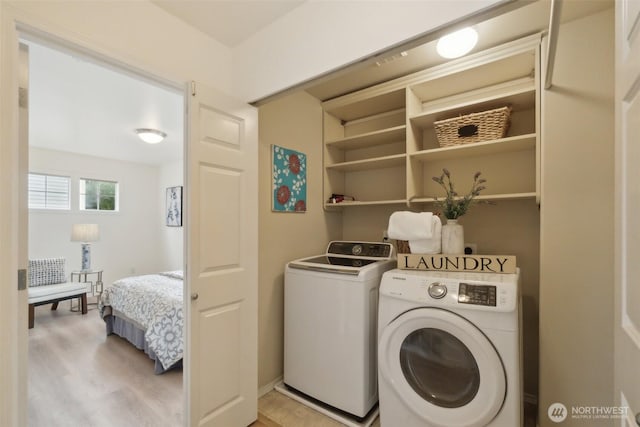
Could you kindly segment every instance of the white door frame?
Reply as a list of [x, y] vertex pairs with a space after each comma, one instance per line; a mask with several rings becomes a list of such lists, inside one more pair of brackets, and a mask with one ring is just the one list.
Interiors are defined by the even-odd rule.
[[[178, 82], [169, 78], [159, 76], [156, 72], [139, 65], [134, 66], [114, 53], [83, 39], [63, 28], [53, 26], [39, 17], [22, 13], [0, 2], [0, 180], [3, 184], [3, 207], [0, 212], [0, 298], [0, 347], [4, 350], [0, 351], [0, 425], [27, 426], [27, 372], [28, 332], [26, 320], [27, 309], [26, 291], [17, 291], [17, 272], [19, 268], [26, 269], [26, 259], [18, 259], [21, 245], [18, 227], [20, 223], [18, 207], [20, 196], [20, 189], [15, 179], [21, 171], [18, 111], [19, 38], [23, 36], [47, 43], [59, 49], [75, 51], [103, 63], [183, 93], [184, 100], [188, 99], [187, 81]], [[184, 421], [189, 419], [189, 396], [184, 392]], [[183, 150], [187, 149], [186, 136], [186, 124], [189, 117], [184, 102], [185, 126]], [[189, 375], [183, 375], [183, 390], [189, 390]], [[186, 249], [188, 245], [188, 234], [184, 233], [184, 262], [186, 263]], [[186, 316], [190, 316], [190, 306], [184, 298], [184, 311]], [[186, 154], [184, 150], [183, 160], [183, 175], [187, 173]], [[184, 348], [186, 359], [189, 348]]]
[[615, 268], [615, 277], [614, 360], [614, 389], [616, 405], [620, 407], [625, 419], [619, 421], [620, 426], [640, 425], [640, 377], [637, 367], [637, 362], [640, 355], [640, 328], [634, 304], [638, 302], [638, 290], [640, 286], [638, 282], [639, 270], [637, 266], [638, 248], [638, 227], [637, 212], [633, 211], [638, 203], [637, 165], [629, 160], [637, 160], [638, 152], [637, 140], [639, 129], [637, 112], [640, 101], [640, 34], [637, 26], [640, 21], [640, 4], [635, 0], [615, 2], [615, 20], [616, 33], [615, 52], [616, 56], [615, 75], [616, 144], [615, 149], [615, 248], [614, 252]]

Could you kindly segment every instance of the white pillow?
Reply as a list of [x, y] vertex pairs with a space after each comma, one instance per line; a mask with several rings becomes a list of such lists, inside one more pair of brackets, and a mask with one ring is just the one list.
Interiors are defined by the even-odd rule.
[[66, 282], [65, 262], [65, 258], [44, 258], [42, 259], [29, 260], [29, 287], [39, 286], [48, 285]]

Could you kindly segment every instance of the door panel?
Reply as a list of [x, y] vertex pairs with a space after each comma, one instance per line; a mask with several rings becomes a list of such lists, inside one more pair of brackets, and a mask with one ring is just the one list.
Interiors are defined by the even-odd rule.
[[186, 368], [188, 393], [190, 397], [190, 425], [239, 427], [251, 424], [257, 417], [257, 119], [256, 109], [199, 84], [194, 95], [190, 97], [189, 104], [187, 199], [187, 294], [190, 299], [187, 333], [189, 343]]
[[[205, 383], [201, 385], [200, 406], [200, 418], [203, 419], [209, 416], [215, 416], [217, 412], [223, 411], [227, 408], [241, 403], [242, 399], [241, 385], [238, 380], [241, 374], [240, 362], [242, 349], [240, 343], [240, 332], [239, 327], [241, 314], [241, 304], [233, 303], [228, 305], [200, 313], [201, 333], [199, 338], [202, 345], [203, 364], [199, 375], [205, 378], [216, 378], [218, 382]], [[224, 337], [225, 342], [216, 342], [208, 338], [211, 333]], [[220, 387], [221, 382], [227, 386]]]
[[[200, 177], [202, 184], [199, 196], [201, 203], [200, 215], [202, 228], [201, 233], [205, 236], [217, 236], [217, 239], [201, 239], [200, 243], [201, 259], [201, 272], [211, 271], [214, 269], [236, 267], [240, 265], [240, 218], [238, 214], [241, 210], [240, 196], [242, 185], [242, 171], [229, 170], [211, 166], [201, 166]], [[207, 194], [208, 189], [215, 189], [215, 195]], [[215, 218], [215, 221], [207, 221], [208, 218]]]
[[637, 364], [640, 359], [640, 269], [640, 219], [638, 213], [640, 206], [640, 25], [640, 2], [633, 0], [624, 0], [615, 3], [616, 11], [616, 207], [616, 236], [615, 251], [616, 270], [615, 289], [616, 293], [615, 348], [614, 354], [616, 402], [625, 409], [626, 415], [619, 425], [630, 427], [640, 425], [640, 371]]

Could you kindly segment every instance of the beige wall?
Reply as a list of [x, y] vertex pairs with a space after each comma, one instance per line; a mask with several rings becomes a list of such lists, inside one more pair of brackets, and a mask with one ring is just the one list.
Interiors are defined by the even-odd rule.
[[[543, 211], [542, 215], [533, 201], [500, 201], [493, 205], [477, 205], [460, 221], [465, 227], [465, 241], [477, 244], [480, 253], [516, 254], [522, 273], [525, 393], [539, 397], [541, 426], [549, 425], [546, 410], [551, 402], [560, 401], [568, 405], [606, 405], [612, 403], [612, 298], [605, 292], [599, 292], [603, 283], [612, 283], [612, 270], [595, 261], [612, 257], [613, 112], [612, 95], [612, 13], [607, 12], [562, 26], [553, 89], [545, 93], [546, 111], [543, 116], [544, 140], [544, 159]], [[406, 206], [356, 207], [326, 214], [321, 208], [322, 162], [322, 116], [320, 102], [306, 94], [298, 93], [260, 107], [260, 230], [259, 383], [262, 388], [279, 378], [283, 371], [283, 272], [285, 263], [298, 257], [320, 253], [331, 238], [380, 241], [391, 213]], [[307, 214], [271, 213], [270, 147], [273, 143], [305, 152], [309, 155], [309, 201]], [[434, 206], [425, 205], [418, 208], [428, 211]], [[395, 185], [386, 181], [371, 185]], [[539, 275], [541, 266], [545, 276]], [[541, 244], [540, 235], [547, 243]]]
[[[283, 357], [284, 267], [287, 262], [298, 258], [324, 253], [328, 241], [342, 238], [341, 219], [339, 215], [325, 213], [322, 206], [322, 110], [318, 100], [303, 92], [299, 92], [264, 105], [259, 108], [259, 322], [259, 387], [264, 388], [283, 375]], [[271, 211], [271, 144], [300, 151], [307, 155], [307, 213], [276, 213]]]
[[[561, 26], [552, 89], [545, 93], [543, 171], [541, 219], [540, 350], [540, 374], [539, 419], [541, 427], [557, 425], [548, 419], [547, 410], [550, 404], [560, 401], [571, 410], [571, 406], [608, 406], [613, 404], [613, 186], [614, 180], [613, 27], [613, 10], [605, 12]], [[598, 426], [613, 425], [613, 421], [569, 419], [562, 426]]]

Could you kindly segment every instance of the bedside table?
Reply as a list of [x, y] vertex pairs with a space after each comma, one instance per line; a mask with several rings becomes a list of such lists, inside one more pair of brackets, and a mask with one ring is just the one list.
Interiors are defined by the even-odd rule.
[[[89, 283], [91, 286], [91, 296], [97, 296], [99, 299], [103, 291], [103, 285], [102, 276], [103, 270], [93, 270], [80, 270], [71, 272], [71, 282], [74, 282], [74, 279], [77, 279], [77, 282], [85, 283]], [[97, 307], [98, 301], [96, 298], [96, 302], [91, 302], [87, 305], [96, 305]]]

